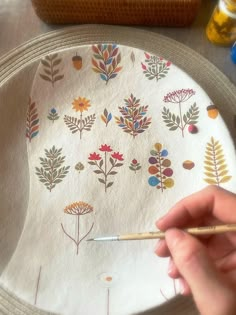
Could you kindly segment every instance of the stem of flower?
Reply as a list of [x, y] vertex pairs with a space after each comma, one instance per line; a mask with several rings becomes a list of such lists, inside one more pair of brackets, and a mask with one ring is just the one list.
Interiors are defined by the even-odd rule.
[[82, 111], [80, 114], [80, 130], [79, 128], [80, 132], [80, 140], [82, 137], [82, 128], [83, 130], [82, 125]]
[[179, 102], [179, 107], [180, 119], [181, 125], [182, 137], [184, 137], [184, 129], [182, 115], [181, 102]]
[[163, 191], [163, 187], [162, 174], [162, 170], [161, 161], [160, 152], [158, 152], [158, 161], [160, 169], [160, 173], [161, 187], [162, 193]]
[[107, 288], [107, 315], [111, 314], [110, 313], [110, 290], [111, 289]]
[[105, 193], [107, 189], [107, 184], [106, 186], [107, 182], [107, 153], [105, 150], [105, 170], [104, 174], [105, 178]]
[[79, 252], [79, 242], [80, 244], [79, 235], [79, 215], [77, 215], [77, 256]]

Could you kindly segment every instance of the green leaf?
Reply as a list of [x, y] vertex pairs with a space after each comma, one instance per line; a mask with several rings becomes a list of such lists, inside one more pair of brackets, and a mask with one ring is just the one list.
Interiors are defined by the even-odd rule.
[[99, 178], [98, 177], [99, 182], [100, 182], [104, 184], [105, 184], [105, 181], [103, 179]]
[[112, 186], [113, 184], [113, 182], [109, 182], [106, 186], [106, 188], [108, 188]]

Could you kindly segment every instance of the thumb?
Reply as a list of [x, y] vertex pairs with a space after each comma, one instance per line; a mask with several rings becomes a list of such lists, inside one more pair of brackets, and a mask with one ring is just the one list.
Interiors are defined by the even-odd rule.
[[233, 291], [228, 287], [226, 281], [223, 277], [223, 275], [218, 272], [213, 262], [208, 255], [204, 246], [197, 239], [185, 232], [177, 229], [171, 229], [166, 231], [165, 238], [166, 238], [166, 242], [178, 271], [188, 284], [192, 292], [196, 304], [201, 314], [231, 314], [231, 310], [235, 312], [235, 299]]

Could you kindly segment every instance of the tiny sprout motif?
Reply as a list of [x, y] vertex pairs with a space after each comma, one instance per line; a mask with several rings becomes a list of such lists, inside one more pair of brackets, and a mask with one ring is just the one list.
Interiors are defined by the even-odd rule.
[[109, 114], [107, 110], [105, 107], [103, 114], [102, 113], [101, 118], [102, 120], [105, 124], [107, 128], [109, 122], [110, 122], [112, 118], [112, 114], [110, 112]]
[[168, 72], [170, 69], [171, 62], [170, 61], [166, 61], [161, 57], [151, 55], [145, 52], [145, 62], [141, 64], [145, 77], [150, 80], [156, 79], [156, 81], [158, 81], [163, 78], [168, 74]]
[[80, 216], [81, 216], [92, 213], [93, 211], [93, 207], [87, 203], [86, 203], [82, 201], [78, 201], [80, 202], [75, 202], [65, 207], [64, 212], [64, 213], [75, 216], [77, 220], [76, 219], [75, 228], [75, 232], [76, 238], [74, 238], [70, 235], [68, 233], [65, 229], [62, 223], [61, 224], [62, 229], [64, 234], [71, 240], [73, 241], [76, 246], [76, 253], [78, 256], [79, 252], [79, 247], [81, 243], [89, 234], [92, 230], [94, 224], [93, 222], [91, 226], [87, 233], [82, 237], [80, 235]]
[[78, 162], [75, 166], [75, 169], [80, 173], [83, 169], [84, 171], [84, 165], [80, 162]]
[[135, 159], [134, 158], [130, 164], [129, 169], [135, 172], [135, 173], [142, 168], [141, 167], [141, 166], [139, 162]]
[[158, 143], [157, 142], [154, 146], [155, 150], [151, 150], [150, 152], [151, 156], [149, 159], [150, 167], [148, 168], [148, 172], [153, 176], [149, 177], [148, 182], [150, 186], [155, 187], [163, 192], [164, 189], [173, 187], [174, 185], [174, 180], [171, 178], [173, 174], [173, 171], [171, 167], [170, 169], [171, 164], [170, 160], [165, 157], [168, 156], [168, 152], [166, 149], [162, 149], [162, 144]]
[[52, 108], [49, 113], [47, 117], [47, 118], [53, 122], [54, 124], [54, 121], [59, 119], [60, 116], [58, 114], [55, 108]]
[[93, 166], [96, 166], [97, 170], [94, 170], [94, 173], [100, 175], [98, 179], [99, 182], [103, 184], [105, 188], [105, 192], [106, 192], [108, 188], [112, 186], [114, 182], [113, 181], [109, 181], [110, 177], [115, 175], [118, 173], [114, 169], [122, 166], [124, 164], [120, 162], [124, 161], [123, 154], [122, 154], [118, 152], [113, 152], [113, 150], [109, 145], [105, 144], [98, 149], [103, 153], [104, 158], [102, 158], [99, 153], [93, 152], [95, 153], [90, 153], [89, 157], [88, 158], [88, 163]]

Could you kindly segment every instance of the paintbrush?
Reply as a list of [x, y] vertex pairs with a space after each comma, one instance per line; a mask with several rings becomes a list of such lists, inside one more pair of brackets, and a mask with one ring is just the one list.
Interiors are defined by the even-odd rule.
[[[116, 241], [133, 240], [137, 240], [158, 239], [164, 239], [165, 237], [165, 232], [161, 231], [156, 231], [154, 232], [149, 232], [139, 233], [127, 234], [108, 236], [104, 236], [92, 238], [87, 240], [88, 241]], [[211, 235], [224, 233], [229, 232], [236, 232], [236, 224], [225, 224], [227, 225], [209, 226], [196, 227], [186, 228], [182, 230], [192, 235], [197, 235], [195, 236], [204, 235]]]

